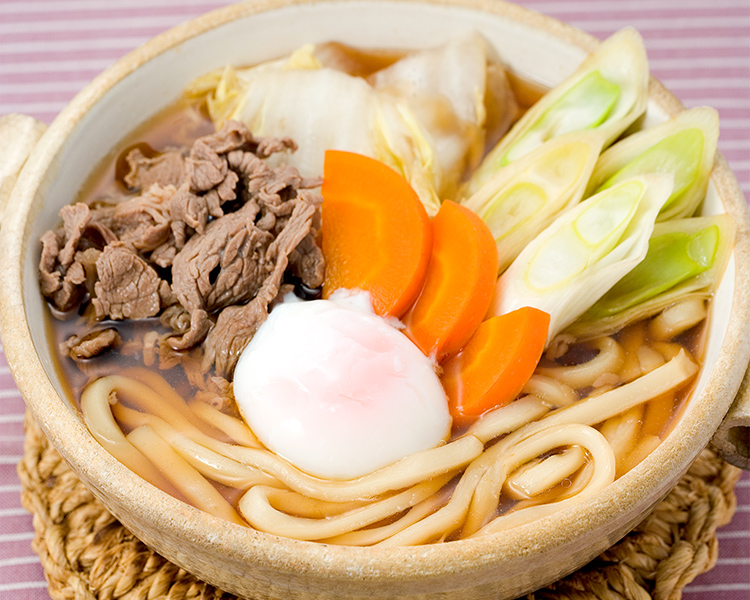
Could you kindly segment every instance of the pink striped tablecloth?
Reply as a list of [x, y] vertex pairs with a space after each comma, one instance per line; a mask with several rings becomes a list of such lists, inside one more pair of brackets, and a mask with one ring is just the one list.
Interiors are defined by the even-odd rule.
[[[652, 72], [688, 106], [711, 105], [721, 114], [720, 149], [730, 163], [746, 196], [750, 196], [750, 0], [519, 0], [520, 4], [564, 20], [602, 39], [628, 24], [638, 28], [645, 39]], [[0, 0], [0, 114], [15, 112], [30, 114], [48, 123], [85, 83], [121, 56], [171, 26], [228, 3], [221, 0]], [[24, 405], [0, 350], [0, 600], [37, 600], [48, 597], [42, 569], [30, 546], [33, 535], [31, 516], [19, 505], [20, 485], [14, 468], [22, 454]], [[719, 599], [750, 600], [750, 472], [737, 485], [738, 507], [733, 522], [719, 531], [720, 555], [716, 568], [700, 576], [683, 591], [688, 600]]]

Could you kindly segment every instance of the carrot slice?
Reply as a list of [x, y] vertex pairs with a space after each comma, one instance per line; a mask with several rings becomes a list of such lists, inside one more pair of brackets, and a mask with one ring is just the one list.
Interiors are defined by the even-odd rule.
[[450, 201], [445, 201], [432, 221], [433, 246], [424, 286], [417, 301], [404, 318], [406, 335], [428, 356], [434, 355], [438, 361], [457, 351], [466, 343], [485, 316], [491, 302], [498, 273], [498, 255], [495, 241], [489, 229], [479, 216], [467, 208]]
[[419, 198], [407, 181], [385, 164], [365, 156], [348, 152], [328, 150], [325, 155], [322, 191], [322, 248], [326, 263], [326, 272], [323, 285], [323, 297], [327, 298], [337, 289], [361, 290], [370, 292], [374, 310], [378, 315], [400, 317], [413, 303], [420, 291], [425, 277], [432, 243], [432, 235], [429, 218]]
[[544, 350], [550, 319], [547, 313], [532, 307], [524, 307], [483, 322], [463, 349], [444, 363], [441, 380], [449, 402], [449, 408], [455, 424], [461, 425], [469, 423], [488, 411], [506, 405], [517, 397], [533, 373]]

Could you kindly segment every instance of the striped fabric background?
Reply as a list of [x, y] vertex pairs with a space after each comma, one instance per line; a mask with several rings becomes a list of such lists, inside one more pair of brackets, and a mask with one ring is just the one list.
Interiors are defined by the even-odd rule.
[[[750, 0], [518, 0], [520, 4], [566, 21], [602, 39], [627, 24], [637, 27], [644, 36], [653, 73], [688, 106], [711, 105], [720, 111], [722, 128], [719, 147], [731, 164], [746, 196], [750, 198]], [[49, 123], [81, 87], [120, 56], [171, 26], [225, 4], [224, 0], [0, 0], [0, 114], [18, 112], [32, 115]], [[31, 517], [21, 507], [15, 466], [22, 454], [24, 406], [0, 349], [0, 600], [38, 600], [48, 597], [41, 567], [29, 544], [33, 538]], [[750, 473], [746, 473], [737, 487], [738, 506], [734, 521], [720, 531], [720, 557], [716, 567], [683, 590], [686, 600], [750, 600]]]

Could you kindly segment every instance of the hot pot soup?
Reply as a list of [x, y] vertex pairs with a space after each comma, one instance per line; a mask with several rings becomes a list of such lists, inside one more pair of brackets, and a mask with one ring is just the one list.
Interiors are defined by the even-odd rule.
[[702, 360], [708, 305], [733, 244], [733, 225], [727, 216], [696, 217], [715, 153], [718, 122], [710, 108], [687, 111], [662, 125], [636, 130], [645, 105], [648, 68], [639, 36], [629, 29], [608, 39], [568, 80], [541, 95], [503, 70], [477, 35], [467, 34], [436, 48], [396, 55], [322, 44], [252, 68], [227, 68], [196, 80], [179, 104], [137, 130], [93, 176], [78, 200], [61, 210], [62, 226], [43, 235], [39, 282], [50, 306], [50, 338], [60, 350], [59, 367], [91, 433], [108, 451], [148, 481], [197, 507], [242, 525], [290, 538], [348, 545], [407, 545], [444, 542], [503, 531], [584, 501], [638, 464], [668, 435], [682, 408]]

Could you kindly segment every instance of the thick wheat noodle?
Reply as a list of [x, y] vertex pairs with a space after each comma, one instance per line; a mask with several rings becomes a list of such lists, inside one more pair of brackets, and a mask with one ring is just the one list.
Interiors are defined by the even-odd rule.
[[[357, 479], [346, 481], [323, 480], [306, 474], [266, 450], [238, 446], [219, 441], [207, 435], [194, 426], [179, 412], [167, 405], [159, 405], [157, 394], [145, 384], [126, 377], [111, 375], [98, 380], [84, 392], [90, 396], [102, 392], [104, 401], [114, 392], [119, 392], [126, 396], [129, 402], [144, 412], [151, 412], [187, 435], [190, 439], [226, 457], [263, 472], [281, 481], [290, 489], [314, 498], [334, 502], [343, 502], [376, 497], [393, 490], [406, 488], [426, 479], [463, 467], [482, 453], [483, 443], [473, 435], [466, 435], [448, 444], [411, 455], [394, 464], [373, 473]], [[93, 430], [99, 431], [104, 422], [93, 419], [86, 424]], [[111, 411], [107, 410], [113, 426], [117, 427], [111, 415]]]
[[493, 439], [511, 432], [528, 423], [537, 420], [549, 412], [549, 408], [541, 398], [532, 395], [528, 395], [494, 411], [485, 414], [468, 429], [467, 434], [474, 436], [485, 444]]
[[649, 331], [657, 340], [667, 340], [672, 339], [679, 334], [698, 323], [705, 318], [707, 311], [704, 298], [699, 297], [689, 297], [667, 308], [656, 316], [649, 324]]
[[563, 451], [543, 459], [538, 457], [510, 473], [505, 483], [505, 491], [511, 497], [518, 500], [532, 498], [550, 489], [576, 472], [586, 463], [586, 454], [580, 446], [570, 446]]
[[217, 489], [186, 461], [148, 425], [144, 425], [133, 430], [126, 436], [128, 440], [143, 453], [148, 453], [159, 458], [154, 463], [168, 480], [184, 495], [186, 499], [196, 507], [208, 513], [237, 524], [244, 525], [242, 519]]
[[259, 468], [279, 479], [288, 487], [293, 490], [311, 497], [332, 502], [343, 502], [378, 497], [388, 492], [413, 486], [426, 478], [437, 477], [445, 473], [464, 467], [482, 453], [483, 444], [473, 436], [465, 436], [452, 443], [436, 448], [411, 455], [393, 464], [363, 477], [347, 481], [324, 480], [309, 476], [267, 452], [237, 447], [233, 447], [232, 456], [239, 461]]
[[532, 498], [521, 500], [513, 507], [519, 509], [528, 506], [532, 506], [572, 497], [580, 492], [589, 482], [593, 473], [593, 466], [590, 461], [586, 461], [580, 470], [569, 478], [571, 485], [562, 488], [558, 486], [547, 491], [539, 494]]
[[510, 451], [511, 447], [541, 430], [556, 424], [573, 424], [577, 423], [591, 426], [604, 421], [631, 408], [683, 384], [697, 372], [698, 367], [683, 350], [674, 358], [659, 368], [634, 381], [597, 396], [585, 398], [573, 405], [556, 410], [539, 420], [528, 424], [509, 434], [487, 450], [480, 459], [491, 464], [500, 459], [504, 453]]
[[569, 424], [578, 423], [588, 425], [595, 425], [659, 395], [683, 385], [698, 371], [698, 366], [683, 349], [672, 359], [660, 367], [631, 382], [596, 396], [585, 398], [572, 405], [555, 410], [540, 420], [530, 423], [510, 434], [493, 446], [487, 452], [501, 452], [497, 447], [501, 445], [508, 446], [514, 444], [544, 428], [556, 424]]
[[[109, 396], [119, 391], [141, 410], [152, 410], [159, 419], [177, 424], [175, 428], [154, 418], [157, 429], [196, 464], [210, 465], [217, 458], [210, 453], [195, 452], [202, 446], [236, 462], [252, 468], [280, 481], [292, 491], [314, 499], [335, 503], [374, 499], [370, 504], [321, 519], [311, 519], [282, 513], [274, 508], [269, 499], [275, 498], [287, 508], [293, 496], [265, 485], [256, 485], [240, 499], [241, 510], [256, 528], [302, 539], [321, 539], [347, 535], [354, 529], [375, 523], [423, 503], [460, 469], [466, 467], [447, 503], [428, 502], [410, 518], [410, 510], [397, 520], [398, 524], [369, 535], [378, 541], [393, 530], [398, 532], [378, 542], [385, 545], [416, 544], [441, 539], [462, 528], [469, 514], [469, 533], [481, 526], [488, 515], [487, 498], [496, 498], [495, 488], [504, 482], [506, 471], [496, 478], [499, 463], [506, 452], [505, 463], [510, 465], [518, 454], [514, 446], [533, 447], [533, 442], [524, 443], [549, 427], [578, 424], [593, 425], [684, 383], [698, 369], [684, 351], [663, 366], [635, 381], [600, 395], [554, 411], [536, 422], [548, 409], [539, 398], [529, 396], [485, 416], [460, 438], [443, 446], [412, 455], [374, 473], [351, 481], [326, 481], [307, 475], [264, 450], [242, 447], [215, 440], [198, 429], [179, 409], [153, 402], [156, 393], [147, 385], [122, 376], [111, 376], [100, 379], [84, 392], [89, 408], [98, 406], [98, 411], [87, 410], [89, 427], [104, 437], [114, 428], [132, 451], [144, 458], [123, 437], [109, 407]], [[603, 451], [599, 449], [594, 461], [594, 473], [585, 484], [576, 486], [579, 494], [553, 504], [552, 511], [567, 505], [601, 481], [595, 464]], [[563, 437], [552, 448], [576, 444], [575, 436]], [[544, 513], [542, 505], [512, 512], [527, 514]], [[418, 520], [413, 520], [427, 506], [438, 509]], [[507, 433], [504, 437], [483, 452], [485, 443]], [[403, 490], [390, 496], [384, 495], [396, 490]], [[327, 507], [337, 511], [333, 504]]]
[[575, 366], [555, 367], [541, 367], [537, 369], [536, 374], [549, 376], [573, 388], [584, 388], [593, 386], [595, 381], [601, 376], [610, 373], [616, 373], [622, 364], [624, 359], [623, 351], [619, 344], [611, 337], [603, 337], [590, 341], [591, 345], [599, 351], [596, 357], [586, 362]]
[[481, 456], [472, 462], [461, 476], [449, 501], [437, 511], [380, 543], [384, 546], [411, 545], [423, 544], [448, 535], [461, 527], [468, 512], [471, 499], [478, 483], [484, 473], [490, 467], [490, 462], [487, 458], [489, 452], [485, 451]]
[[449, 493], [444, 488], [411, 508], [401, 517], [395, 521], [385, 525], [353, 531], [319, 541], [325, 543], [359, 546], [365, 546], [374, 545], [394, 535], [408, 526], [415, 523], [436, 511], [448, 501]]
[[277, 535], [308, 541], [332, 537], [368, 526], [400, 513], [433, 495], [453, 477], [451, 473], [418, 484], [402, 492], [370, 503], [362, 507], [323, 519], [309, 519], [281, 513], [272, 506], [275, 489], [257, 485], [241, 497], [238, 506], [240, 513], [256, 529]]
[[273, 494], [273, 505], [276, 510], [302, 517], [313, 519], [321, 519], [333, 516], [365, 506], [372, 500], [364, 500], [336, 503], [329, 502], [308, 497], [293, 491], [286, 489], [276, 489]]
[[662, 355], [666, 361], [668, 361], [675, 357], [679, 352], [683, 350], [682, 346], [674, 342], [663, 342], [655, 341], [651, 343], [651, 347], [658, 351]]
[[342, 502], [377, 497], [394, 490], [403, 489], [430, 478], [464, 467], [479, 456], [483, 452], [484, 443], [500, 435], [514, 430], [548, 411], [539, 399], [531, 398], [525, 401], [521, 400], [492, 413], [480, 420], [463, 436], [445, 445], [414, 454], [368, 475], [350, 481], [327, 481], [309, 476], [267, 452], [227, 445], [223, 446], [228, 455], [243, 463], [255, 466], [279, 479], [290, 489], [314, 498], [335, 502]]
[[619, 466], [622, 462], [634, 448], [635, 444], [640, 432], [643, 419], [644, 409], [644, 405], [639, 405], [605, 421], [600, 430], [609, 443], [616, 458], [618, 466], [618, 476], [620, 475]]
[[282, 485], [279, 481], [263, 472], [228, 458], [198, 443], [157, 416], [128, 408], [120, 404], [116, 404], [111, 408], [118, 422], [128, 428], [133, 429], [147, 424], [184, 459], [205, 476], [219, 483], [236, 489], [245, 490], [254, 485], [260, 484], [277, 487]]
[[[589, 453], [594, 467], [594, 471], [590, 481], [577, 495], [557, 501], [518, 510], [511, 510], [491, 520], [477, 531], [475, 535], [491, 534], [528, 523], [587, 500], [615, 479], [615, 458], [605, 438], [594, 428], [578, 424], [567, 424], [549, 428], [536, 434], [519, 445], [518, 454], [508, 458], [508, 464], [512, 466], [537, 450], [537, 448], [550, 447], [557, 441], [558, 445], [569, 443], [564, 440], [574, 440], [574, 443], [585, 447]], [[500, 481], [494, 481], [494, 486], [500, 485]], [[503, 469], [498, 467], [497, 471], [500, 475]], [[488, 478], [494, 473], [487, 473]]]
[[436, 512], [382, 542], [386, 546], [423, 544], [458, 529], [464, 521], [475, 490], [486, 471], [516, 444], [544, 429], [554, 425], [579, 423], [591, 426], [658, 395], [683, 384], [696, 373], [698, 367], [683, 350], [668, 363], [635, 381], [595, 397], [582, 400], [578, 403], [555, 411], [538, 421], [527, 424], [497, 442], [469, 465], [456, 486], [456, 490], [448, 503]]
[[641, 369], [641, 373], [648, 372], [662, 365], [667, 360], [658, 351], [648, 345], [644, 345], [638, 349], [636, 353]]
[[[162, 398], [170, 398], [175, 392], [163, 395], [155, 390], [150, 384], [125, 375], [109, 375], [99, 379], [86, 389], [84, 393], [95, 387], [105, 392], [107, 396], [115, 394], [119, 402], [125, 402], [146, 413], [153, 414], [170, 423], [176, 428], [190, 433], [192, 438], [216, 450], [216, 445], [223, 444], [205, 431], [209, 426], [190, 411], [183, 401], [180, 405], [173, 401], [162, 402]], [[150, 380], [168, 385], [158, 374], [151, 374]]]
[[551, 376], [535, 373], [524, 386], [523, 392], [527, 394], [532, 394], [544, 400], [546, 403], [555, 408], [569, 405], [578, 400], [578, 396], [573, 388]]
[[201, 420], [195, 412], [186, 404], [184, 400], [164, 378], [157, 373], [148, 369], [141, 367], [130, 367], [123, 370], [119, 375], [133, 380], [144, 385], [152, 391], [151, 397], [160, 399], [159, 405], [166, 405], [203, 432], [209, 435], [213, 433], [211, 428], [205, 421]]
[[590, 397], [570, 406], [554, 411], [539, 421], [531, 423], [508, 435], [486, 451], [480, 460], [488, 461], [489, 465], [478, 484], [477, 496], [472, 502], [486, 512], [493, 499], [499, 496], [500, 490], [497, 486], [497, 479], [491, 469], [499, 469], [517, 444], [554, 425], [577, 424], [592, 426], [641, 404], [646, 401], [680, 385], [695, 374], [699, 367], [688, 357], [687, 352], [683, 351], [673, 359], [659, 368], [630, 383], [614, 389], [598, 396]]
[[101, 378], [87, 387], [82, 394], [80, 404], [85, 424], [98, 442], [113, 456], [131, 470], [152, 484], [163, 489], [171, 487], [168, 482], [150, 460], [132, 445], [127, 439], [114, 419], [110, 407], [109, 399], [114, 390], [107, 378]]
[[[479, 482], [472, 500], [463, 533], [470, 536], [485, 526], [492, 518], [498, 505], [502, 488], [508, 474], [529, 460], [561, 446], [578, 445], [586, 449], [594, 466], [594, 472], [588, 484], [575, 498], [587, 493], [592, 487], [598, 490], [615, 479], [615, 462], [614, 455], [605, 438], [596, 430], [589, 426], [575, 423], [568, 423], [544, 428], [515, 445], [489, 468], [485, 472]], [[550, 507], [550, 512], [554, 512], [566, 502], [570, 504], [574, 497], [565, 501], [555, 502], [517, 512], [524, 515], [529, 511]], [[515, 521], [522, 521], [523, 517], [515, 516]], [[499, 518], [506, 520], [505, 516]]]
[[239, 444], [250, 447], [259, 448], [264, 447], [245, 423], [241, 420], [226, 414], [207, 403], [200, 400], [194, 400], [188, 403], [189, 408], [194, 411], [196, 415], [202, 419], [211, 426], [221, 431], [230, 438]]

